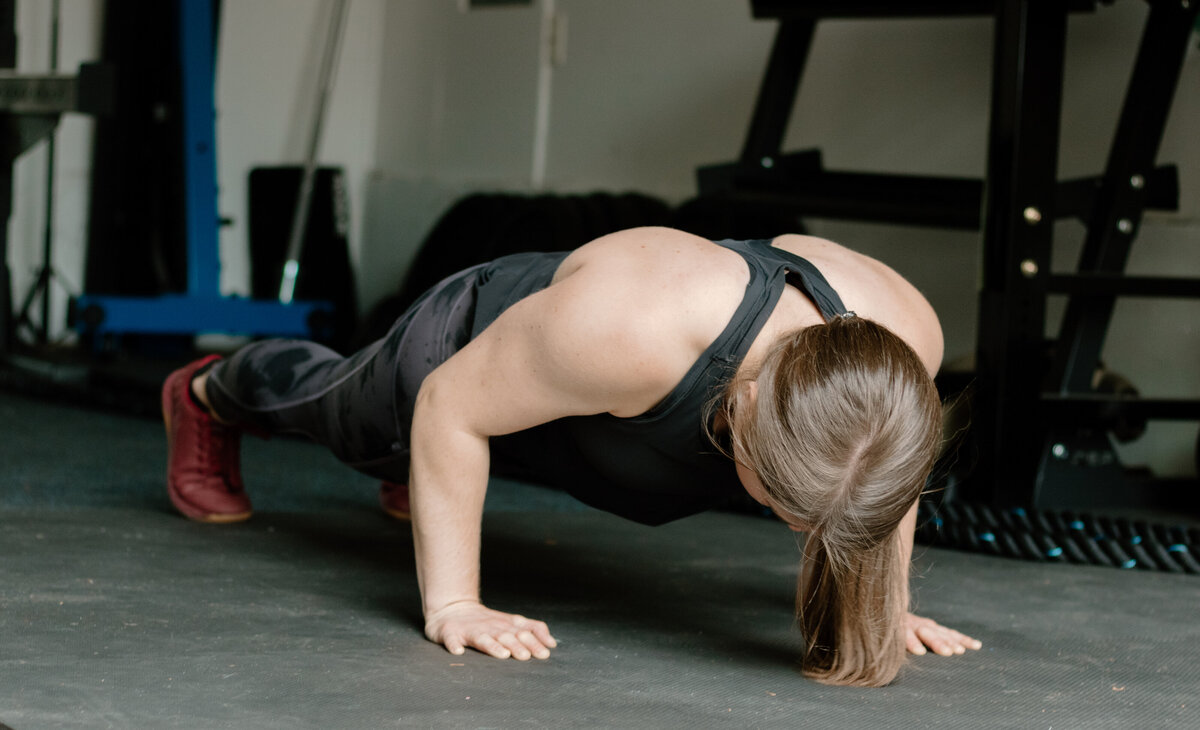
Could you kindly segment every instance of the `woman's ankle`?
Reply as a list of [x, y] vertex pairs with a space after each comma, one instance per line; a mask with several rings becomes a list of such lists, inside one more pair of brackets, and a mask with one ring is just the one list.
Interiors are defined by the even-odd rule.
[[191, 378], [188, 389], [188, 395], [193, 403], [216, 421], [224, 425], [232, 425], [232, 422], [220, 416], [213, 407], [207, 396], [206, 385], [210, 372], [209, 368], [204, 368]]

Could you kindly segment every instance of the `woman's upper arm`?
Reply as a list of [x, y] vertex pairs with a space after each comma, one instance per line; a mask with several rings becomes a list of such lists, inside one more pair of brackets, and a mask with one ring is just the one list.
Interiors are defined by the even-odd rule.
[[667, 394], [677, 378], [673, 371], [687, 356], [672, 355], [670, 323], [637, 311], [635, 303], [624, 302], [609, 288], [578, 273], [513, 305], [475, 339], [431, 373], [420, 393], [440, 416], [453, 419], [458, 427], [485, 437], [517, 432], [561, 417], [611, 412], [621, 416], [644, 412]]

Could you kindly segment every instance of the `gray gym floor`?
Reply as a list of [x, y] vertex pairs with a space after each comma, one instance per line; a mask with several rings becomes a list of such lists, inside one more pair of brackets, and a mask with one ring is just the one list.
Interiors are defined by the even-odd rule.
[[583, 507], [552, 491], [497, 480], [491, 488], [485, 525], [484, 596], [494, 606], [545, 619], [561, 644], [546, 662], [496, 661], [475, 653], [456, 658], [422, 638], [409, 528], [376, 510], [374, 482], [343, 469], [316, 447], [290, 440], [246, 441], [244, 462], [258, 514], [247, 524], [221, 527], [192, 524], [172, 513], [163, 492], [164, 438], [156, 421], [0, 394], [0, 636], [0, 722], [19, 730], [30, 728], [723, 727], [988, 727], [1053, 728], [1200, 727], [1200, 577], [1025, 562], [918, 547], [917, 601], [921, 612], [982, 639], [985, 649], [957, 658], [916, 657], [894, 685], [881, 689], [826, 688], [797, 673], [791, 611], [796, 562], [795, 538], [777, 523], [750, 516], [714, 512], [657, 528], [641, 527]]

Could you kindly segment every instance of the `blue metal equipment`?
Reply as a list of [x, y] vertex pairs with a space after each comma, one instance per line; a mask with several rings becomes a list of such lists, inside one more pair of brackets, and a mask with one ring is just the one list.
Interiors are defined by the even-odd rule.
[[187, 291], [181, 294], [171, 293], [150, 297], [80, 296], [76, 303], [76, 328], [94, 335], [134, 333], [183, 334], [218, 332], [238, 334], [319, 337], [331, 323], [331, 306], [323, 302], [294, 302], [283, 304], [274, 300], [256, 300], [221, 296], [219, 289], [219, 217], [217, 209], [217, 183], [214, 86], [214, 38], [212, 0], [179, 0], [179, 29], [182, 75], [182, 115], [183, 119], [185, 211], [187, 256]]

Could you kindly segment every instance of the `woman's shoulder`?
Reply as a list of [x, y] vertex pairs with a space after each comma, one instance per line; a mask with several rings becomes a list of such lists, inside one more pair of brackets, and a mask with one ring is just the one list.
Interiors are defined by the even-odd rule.
[[[581, 313], [604, 311], [603, 317], [631, 328], [626, 335], [634, 341], [645, 340], [651, 348], [658, 342], [672, 342], [682, 362], [701, 353], [724, 329], [742, 300], [751, 273], [742, 255], [701, 237], [669, 228], [649, 227], [626, 230], [602, 237], [574, 251], [562, 264], [554, 282], [570, 280]], [[772, 244], [811, 261], [840, 295], [847, 308], [888, 327], [913, 347], [932, 372], [936, 370], [942, 357], [942, 330], [934, 310], [918, 289], [885, 263], [823, 238], [791, 234], [777, 237]], [[801, 324], [809, 320], [798, 314], [794, 318]], [[802, 308], [806, 317], [812, 307]]]
[[818, 268], [841, 298], [847, 309], [886, 326], [907, 342], [918, 354], [932, 373], [939, 367], [943, 354], [943, 335], [936, 312], [921, 292], [898, 272], [884, 262], [825, 239], [810, 236], [788, 235], [779, 237], [773, 244], [809, 260]]
[[553, 283], [569, 302], [561, 313], [589, 329], [620, 328], [626, 346], [664, 361], [679, 378], [723, 330], [739, 306], [751, 274], [741, 256], [698, 236], [667, 228], [636, 228], [602, 237], [574, 251], [561, 265]]
[[740, 257], [736, 254], [704, 238], [679, 230], [663, 227], [638, 227], [617, 232], [600, 237], [577, 249], [567, 257], [560, 269], [558, 279], [588, 265], [593, 271], [611, 271], [640, 278], [658, 279], [693, 274], [699, 279], [727, 271]]
[[677, 328], [694, 323], [705, 329], [724, 313], [726, 323], [740, 302], [750, 275], [748, 267], [740, 255], [699, 236], [668, 228], [646, 227], [626, 230], [600, 238], [578, 249], [564, 260], [554, 281], [577, 276], [614, 308], [630, 318], [662, 318]]

